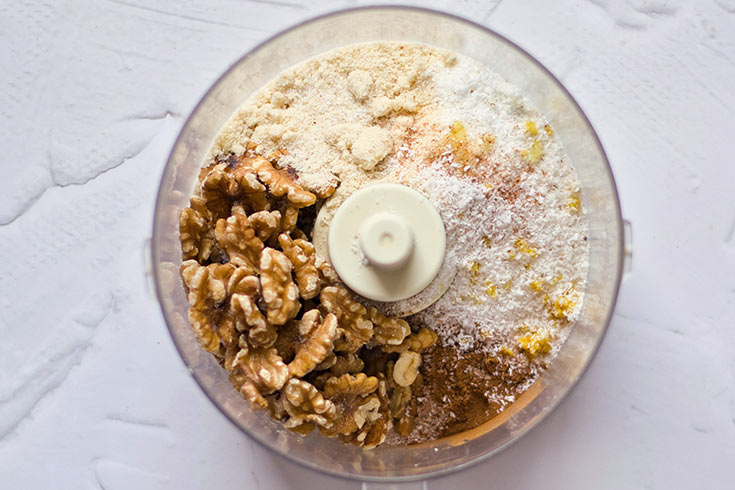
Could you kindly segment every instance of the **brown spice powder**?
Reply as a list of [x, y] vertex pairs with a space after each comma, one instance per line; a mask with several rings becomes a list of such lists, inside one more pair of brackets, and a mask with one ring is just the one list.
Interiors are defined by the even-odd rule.
[[387, 442], [393, 445], [415, 444], [460, 433], [481, 425], [500, 413], [514, 397], [523, 391], [528, 380], [536, 377], [540, 367], [523, 355], [493, 357], [481, 352], [462, 353], [452, 346], [436, 345], [424, 353], [422, 366], [420, 370], [424, 380], [422, 389], [415, 394], [418, 404], [416, 427], [406, 438], [393, 433]]

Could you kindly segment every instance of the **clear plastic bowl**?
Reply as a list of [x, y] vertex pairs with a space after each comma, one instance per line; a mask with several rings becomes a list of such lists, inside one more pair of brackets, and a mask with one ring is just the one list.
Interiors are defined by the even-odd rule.
[[[341, 11], [307, 21], [269, 39], [245, 55], [224, 73], [198, 104], [178, 136], [165, 169], [157, 196], [151, 250], [155, 288], [173, 341], [194, 378], [215, 405], [239, 429], [269, 449], [307, 467], [330, 474], [364, 480], [408, 480], [426, 478], [466, 467], [498, 452], [521, 437], [550, 413], [579, 381], [595, 353], [610, 321], [623, 272], [625, 250], [623, 225], [617, 192], [608, 160], [591, 125], [575, 101], [550, 72], [512, 42], [477, 24], [443, 13], [416, 8], [376, 7]], [[500, 415], [474, 430], [430, 443], [407, 447], [379, 447], [369, 452], [314, 433], [304, 438], [282, 428], [261, 412], [253, 412], [229, 382], [225, 371], [198, 345], [186, 319], [187, 301], [177, 270], [181, 262], [178, 228], [179, 210], [187, 204], [205, 154], [218, 131], [249, 96], [284, 69], [324, 51], [349, 44], [380, 40], [419, 42], [455, 51], [482, 62], [521, 89], [549, 120], [564, 145], [582, 184], [582, 202], [587, 215], [590, 252], [586, 294], [581, 316], [559, 354], [539, 380]]]

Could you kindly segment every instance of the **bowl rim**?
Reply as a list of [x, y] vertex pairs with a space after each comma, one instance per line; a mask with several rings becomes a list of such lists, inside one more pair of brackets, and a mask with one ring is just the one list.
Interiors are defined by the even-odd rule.
[[[262, 447], [273, 453], [309, 470], [349, 481], [384, 483], [395, 483], [427, 480], [461, 471], [488, 459], [513, 445], [541, 423], [565, 401], [587, 372], [597, 354], [609, 328], [615, 310], [624, 273], [625, 255], [625, 231], [618, 189], [607, 154], [593, 125], [575, 98], [549, 69], [523, 48], [503, 35], [486, 26], [455, 14], [431, 8], [407, 5], [377, 5], [370, 5], [336, 9], [306, 19], [281, 30], [258, 43], [232, 63], [209, 87], [189, 113], [172, 146], [160, 179], [154, 207], [152, 237], [150, 253], [155, 294], [170, 337], [179, 356], [198, 386], [215, 408], [243, 433]], [[619, 240], [618, 247], [619, 255], [613, 281], [614, 285], [610, 308], [605, 319], [605, 324], [580, 372], [579, 377], [570, 383], [558, 399], [530, 422], [512, 439], [497, 447], [472, 459], [450, 467], [411, 475], [387, 476], [363, 475], [356, 473], [343, 473], [323, 468], [288, 453], [280, 452], [239, 425], [231, 415], [221, 409], [215, 398], [187, 363], [183, 351], [172, 332], [168, 316], [164, 307], [161, 283], [157, 266], [159, 257], [156, 231], [163, 198], [164, 184], [170, 176], [172, 159], [186, 129], [203, 104], [215, 90], [223, 78], [227, 76], [243, 61], [281, 36], [292, 31], [326, 18], [366, 11], [378, 10], [416, 12], [440, 17], [478, 29], [508, 45], [544, 72], [567, 98], [578, 112], [589, 130], [605, 164], [604, 168], [612, 188]]]

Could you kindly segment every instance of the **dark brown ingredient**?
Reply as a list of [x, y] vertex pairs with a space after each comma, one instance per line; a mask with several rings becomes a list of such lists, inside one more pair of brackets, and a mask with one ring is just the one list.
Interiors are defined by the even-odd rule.
[[422, 365], [420, 371], [423, 377], [423, 385], [414, 395], [419, 404], [415, 430], [405, 439], [394, 438], [392, 444], [409, 444], [423, 442], [460, 433], [475, 428], [497, 415], [509, 404], [503, 401], [503, 397], [516, 395], [523, 391], [526, 382], [536, 377], [538, 367], [533, 365], [523, 354], [493, 356], [480, 352], [461, 353], [454, 347], [435, 345], [424, 353]]

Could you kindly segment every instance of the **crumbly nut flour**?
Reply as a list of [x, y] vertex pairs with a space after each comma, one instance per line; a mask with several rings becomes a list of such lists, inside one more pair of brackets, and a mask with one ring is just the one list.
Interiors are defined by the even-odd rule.
[[[378, 182], [399, 182], [423, 192], [435, 205], [443, 218], [447, 234], [447, 254], [441, 275], [431, 287], [440, 289], [439, 281], [452, 281], [446, 293], [428, 308], [407, 319], [414, 329], [424, 325], [438, 333], [441, 346], [426, 354], [434, 363], [441, 348], [446, 358], [475, 359], [488, 380], [480, 394], [487, 404], [482, 416], [473, 415], [457, 426], [443, 409], [441, 392], [442, 370], [423, 366], [428, 381], [421, 394], [418, 426], [412, 437], [389, 439], [394, 443], [418, 442], [451, 433], [450, 426], [463, 430], [478, 425], [513, 402], [515, 396], [530, 386], [561, 347], [582, 307], [588, 262], [586, 227], [576, 174], [550, 124], [519, 91], [483, 65], [465, 57], [425, 45], [382, 42], [349, 46], [325, 53], [285, 71], [247, 101], [216, 138], [207, 161], [245, 153], [247, 144], [257, 145], [257, 153], [265, 155], [281, 150], [279, 165], [295, 170], [300, 185], [318, 195], [338, 182], [337, 191], [323, 203], [326, 224], [343, 201], [361, 187]], [[499, 381], [514, 371], [512, 385]], [[419, 304], [426, 299], [420, 295], [405, 301]]]

